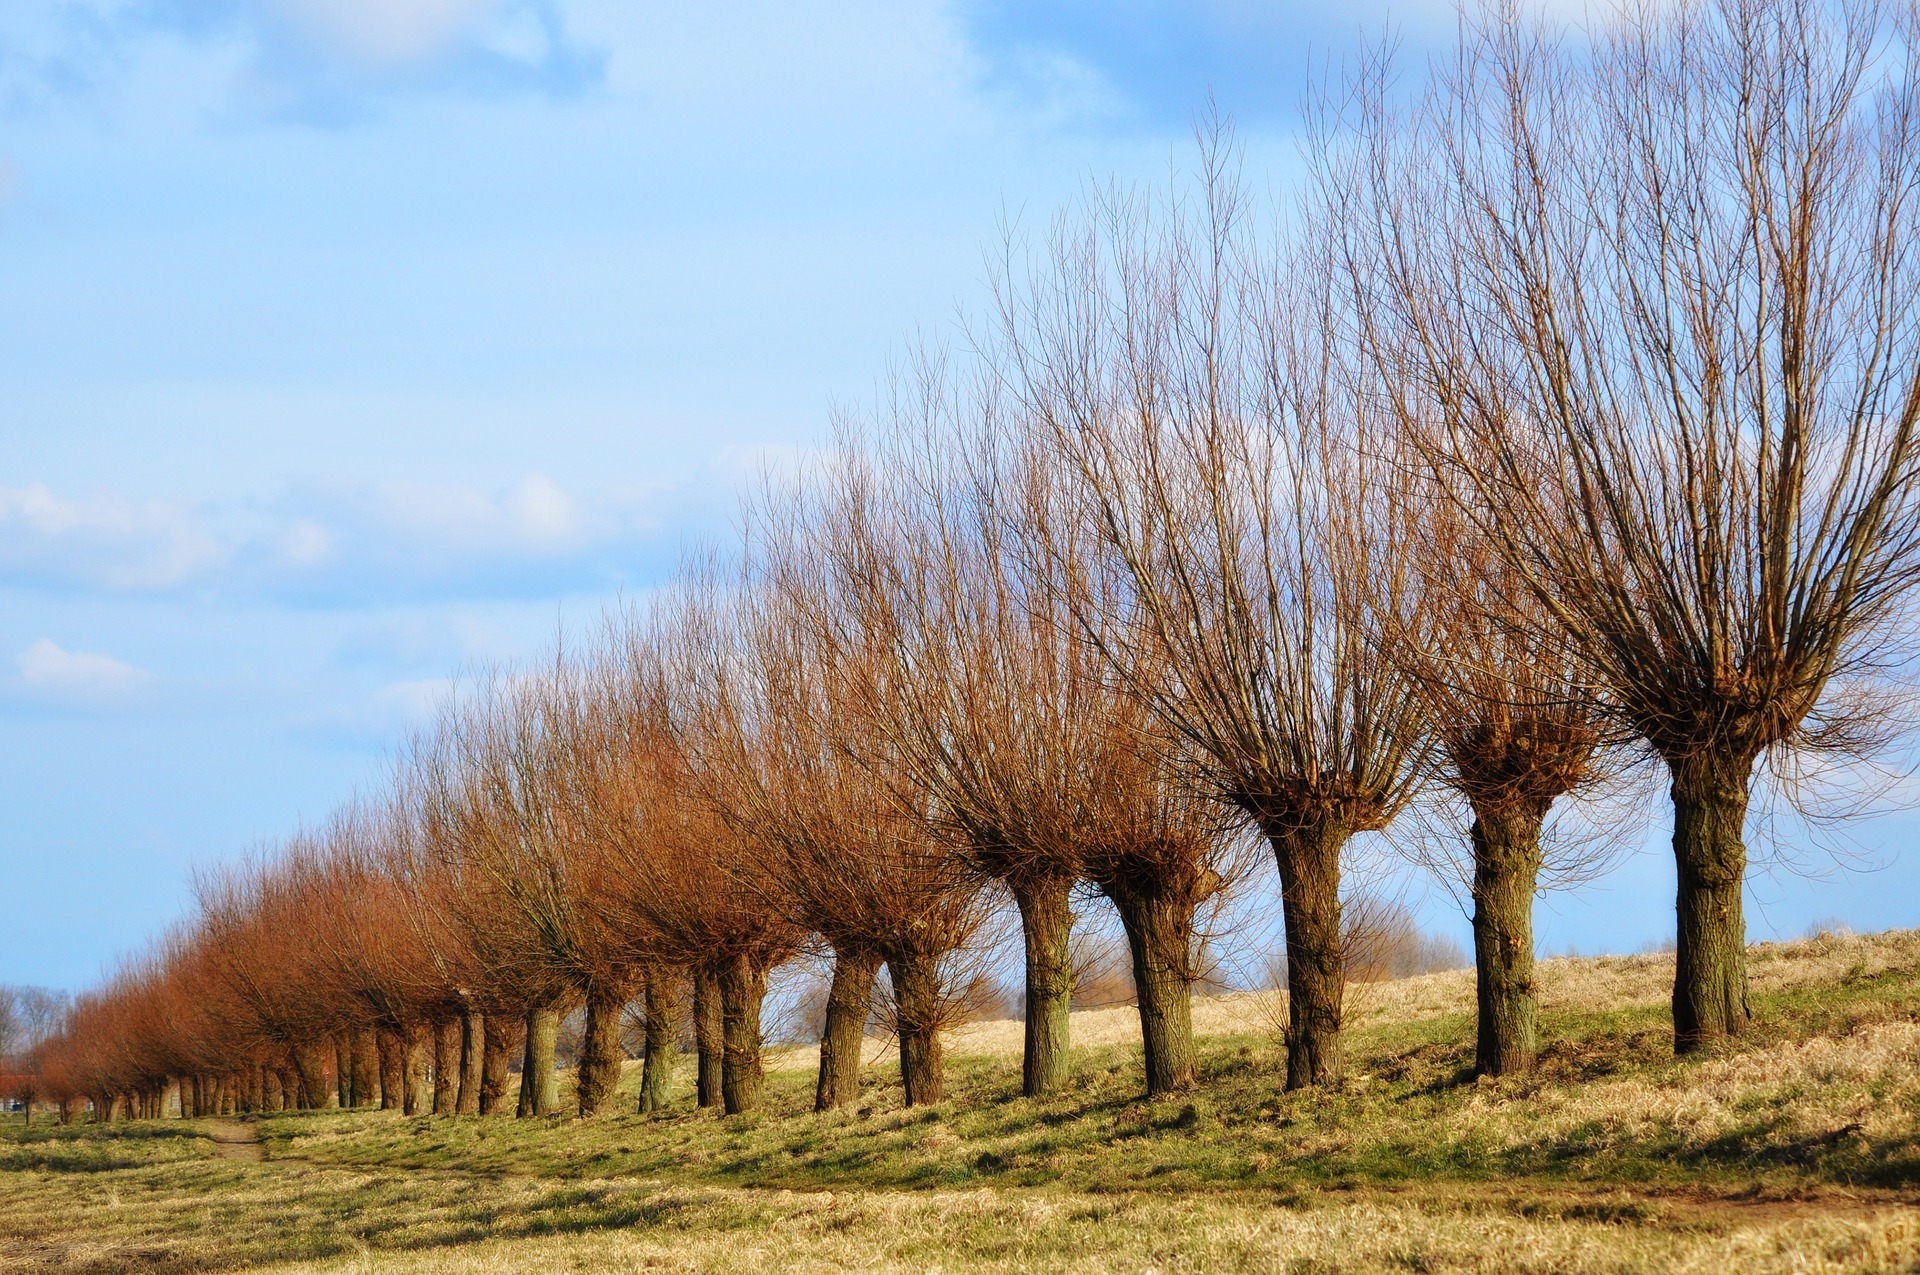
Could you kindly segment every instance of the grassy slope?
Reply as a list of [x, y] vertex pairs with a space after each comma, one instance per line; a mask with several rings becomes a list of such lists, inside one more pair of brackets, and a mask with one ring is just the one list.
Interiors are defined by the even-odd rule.
[[1754, 948], [1754, 1035], [1710, 1058], [1672, 1059], [1664, 1004], [1671, 957], [1554, 961], [1542, 966], [1544, 1067], [1526, 1082], [1476, 1082], [1470, 1077], [1471, 973], [1461, 972], [1357, 991], [1351, 1081], [1338, 1092], [1287, 1095], [1277, 1089], [1276, 1005], [1244, 995], [1199, 1004], [1206, 1081], [1195, 1096], [1152, 1104], [1138, 1098], [1138, 1050], [1124, 1011], [1076, 1016], [1078, 1075], [1067, 1093], [1044, 1102], [1018, 1099], [1018, 1027], [988, 1023], [955, 1034], [947, 1104], [904, 1112], [885, 1058], [858, 1110], [815, 1116], [805, 1052], [777, 1061], [765, 1113], [727, 1120], [683, 1108], [661, 1120], [624, 1115], [589, 1122], [409, 1118], [373, 1112], [295, 1114], [262, 1121], [268, 1164], [221, 1162], [180, 1123], [22, 1133], [15, 1125], [1, 1145], [0, 1211], [0, 1262], [57, 1269], [204, 1268], [382, 1258], [381, 1269], [459, 1270], [495, 1267], [761, 1269], [789, 1266], [1370, 1270], [1913, 1269], [1920, 1260], [1920, 1064], [1920, 931]]

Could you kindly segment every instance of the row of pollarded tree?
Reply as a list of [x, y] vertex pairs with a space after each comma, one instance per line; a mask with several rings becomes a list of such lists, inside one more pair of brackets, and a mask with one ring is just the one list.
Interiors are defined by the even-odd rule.
[[1674, 1044], [1684, 1052], [1744, 1028], [1744, 817], [1762, 762], [1861, 753], [1886, 736], [1920, 540], [1920, 291], [1913, 24], [1866, 1], [1727, 0], [1638, 14], [1577, 41], [1512, 16], [1478, 19], [1414, 101], [1394, 96], [1388, 61], [1365, 64], [1321, 117], [1310, 193], [1277, 233], [1262, 228], [1217, 134], [1202, 143], [1202, 178], [1167, 197], [1103, 191], [1035, 253], [1008, 252], [995, 307], [971, 328], [965, 356], [925, 353], [799, 477], [753, 498], [739, 560], [710, 561], [549, 665], [480, 685], [406, 752], [389, 787], [266, 859], [202, 881], [200, 919], [81, 1008], [46, 1062], [103, 1109], [186, 1076], [192, 1106], [320, 1101], [328, 1047], [347, 1097], [482, 1111], [500, 1099], [512, 1050], [524, 1057], [523, 1112], [549, 1110], [555, 1022], [584, 1004], [580, 1108], [603, 1109], [618, 1071], [617, 1015], [644, 996], [648, 1037], [642, 1107], [665, 1104], [681, 985], [691, 983], [701, 1102], [748, 1110], [761, 1090], [759, 1013], [769, 971], [808, 946], [833, 957], [817, 1099], [823, 1109], [853, 1098], [871, 990], [886, 967], [908, 1103], [938, 1101], [949, 976], [996, 907], [1017, 911], [1026, 959], [1025, 1093], [1046, 1094], [1068, 1074], [1069, 933], [1076, 890], [1110, 899], [1128, 934], [1151, 1093], [1192, 1085], [1195, 916], [1272, 852], [1287, 939], [1287, 1086], [1321, 1085], [1342, 1075], [1341, 867], [1352, 846], [1428, 796], [1458, 809], [1474, 904], [1481, 1071], [1523, 1071], [1535, 1056], [1531, 915], [1556, 802], [1640, 757], [1667, 767], [1678, 877]]

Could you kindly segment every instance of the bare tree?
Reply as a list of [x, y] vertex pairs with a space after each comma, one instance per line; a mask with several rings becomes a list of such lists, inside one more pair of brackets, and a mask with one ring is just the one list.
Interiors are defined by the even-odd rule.
[[762, 1084], [759, 1014], [768, 972], [794, 954], [802, 937], [773, 897], [775, 891], [755, 853], [763, 838], [741, 836], [741, 823], [725, 820], [706, 797], [676, 723], [675, 699], [686, 695], [662, 649], [685, 637], [673, 624], [632, 618], [610, 628], [606, 648], [590, 668], [592, 728], [584, 733], [568, 767], [609, 860], [606, 878], [592, 896], [608, 931], [624, 935], [648, 968], [647, 1057], [642, 1088], [642, 1110], [665, 1107], [669, 1065], [677, 1040], [672, 1011], [677, 993], [674, 971], [697, 968], [719, 979], [722, 1005], [722, 1100], [729, 1115], [757, 1107]]
[[1312, 241], [1279, 262], [1252, 237], [1223, 137], [1205, 145], [1197, 211], [1115, 191], [1096, 196], [1084, 226], [1058, 234], [1050, 261], [1029, 280], [1007, 283], [992, 355], [1038, 433], [1077, 477], [1086, 514], [1129, 588], [1109, 591], [1076, 618], [1181, 745], [1198, 779], [1263, 832], [1279, 867], [1289, 969], [1288, 1087], [1325, 1083], [1342, 1075], [1341, 858], [1355, 834], [1383, 829], [1402, 808], [1415, 783], [1422, 737], [1418, 702], [1373, 640], [1372, 600], [1403, 593], [1407, 552], [1379, 524], [1369, 436], [1383, 425], [1352, 390], [1332, 274]]
[[[502, 926], [491, 940], [585, 1001], [587, 1027], [575, 1077], [580, 1113], [590, 1116], [608, 1110], [622, 1061], [617, 1025], [640, 975], [630, 945], [607, 928], [591, 901], [607, 880], [606, 846], [596, 837], [594, 814], [580, 804], [581, 793], [569, 768], [591, 723], [583, 686], [574, 670], [558, 660], [542, 675], [499, 680], [486, 697], [450, 712], [423, 770], [428, 793], [425, 818], [431, 841], [467, 890], [486, 901], [485, 917]], [[550, 1001], [528, 1019], [528, 1058], [522, 1084], [533, 1086], [530, 1114], [541, 1114], [558, 1023], [558, 1006]]]
[[1698, 5], [1636, 8], [1579, 42], [1503, 8], [1475, 23], [1423, 109], [1403, 117], [1379, 108], [1368, 121], [1381, 172], [1372, 241], [1383, 342], [1436, 406], [1417, 435], [1475, 526], [1604, 688], [1609, 706], [1666, 764], [1671, 782], [1678, 895], [1675, 1044], [1682, 1052], [1742, 1029], [1749, 1019], [1744, 957], [1745, 824], [1757, 761], [1816, 750], [1857, 753], [1880, 742], [1887, 717], [1873, 682], [1901, 652], [1905, 599], [1919, 565], [1920, 257], [1915, 254], [1916, 68], [1911, 23], [1871, 0], [1719, 0]]

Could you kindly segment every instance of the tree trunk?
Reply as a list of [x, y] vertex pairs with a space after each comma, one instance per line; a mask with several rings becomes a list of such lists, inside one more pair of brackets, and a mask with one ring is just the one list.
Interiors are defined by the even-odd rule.
[[1073, 978], [1068, 944], [1073, 919], [1069, 900], [1074, 878], [1063, 875], [1049, 875], [1011, 883], [1020, 916], [1025, 950], [1025, 1043], [1023, 1061], [1023, 1096], [1034, 1097], [1054, 1092], [1067, 1080], [1070, 1073], [1069, 1028]]
[[1529, 1072], [1537, 1056], [1537, 1010], [1534, 989], [1533, 903], [1541, 864], [1540, 832], [1550, 803], [1509, 803], [1477, 811], [1471, 832], [1474, 863], [1473, 914], [1477, 987], [1476, 1072], [1494, 1077]]
[[432, 1030], [433, 1075], [432, 1088], [432, 1113], [436, 1115], [450, 1115], [455, 1113], [457, 1103], [459, 1079], [461, 1073], [463, 1032], [460, 1020], [456, 1017], [435, 1025]]
[[881, 962], [876, 954], [853, 950], [836, 953], [834, 971], [827, 999], [825, 1023], [821, 1039], [815, 1111], [824, 1111], [858, 1101], [866, 1023], [871, 1009], [872, 988]]
[[356, 1030], [353, 1037], [354, 1094], [356, 1106], [373, 1106], [382, 1102], [382, 1089], [376, 1031], [372, 1028], [364, 1027]]
[[626, 1003], [625, 997], [611, 989], [596, 985], [587, 995], [585, 1027], [580, 1055], [576, 1070], [576, 1086], [580, 1116], [587, 1117], [603, 1114], [612, 1109], [624, 1053], [619, 1042], [619, 1022]]
[[462, 1034], [460, 1055], [461, 1066], [455, 1104], [455, 1113], [469, 1115], [478, 1114], [482, 1087], [485, 1052], [485, 1027], [484, 1016], [475, 1012], [466, 1012], [461, 1016], [460, 1025]]
[[291, 1051], [293, 1063], [298, 1075], [299, 1101], [302, 1109], [316, 1110], [325, 1108], [328, 1096], [322, 1049], [318, 1042], [306, 1041], [295, 1045]]
[[638, 1109], [642, 1114], [666, 1112], [670, 1103], [672, 1068], [679, 1041], [679, 980], [677, 971], [662, 965], [652, 965], [646, 972], [645, 1001], [645, 1055]]
[[517, 1116], [524, 1117], [550, 1116], [558, 1107], [558, 1084], [555, 1069], [555, 1050], [559, 1024], [558, 1008], [547, 1006], [530, 1009], [526, 1016], [526, 1039]]
[[941, 991], [937, 960], [918, 953], [893, 958], [887, 963], [895, 997], [904, 1098], [906, 1106], [938, 1104], [944, 1097], [944, 1073], [940, 1030], [942, 1015]]
[[410, 1116], [431, 1110], [430, 1070], [429, 1063], [431, 1050], [430, 1039], [435, 1034], [432, 1028], [410, 1027], [405, 1036], [405, 1067], [403, 1112]]
[[1287, 1090], [1338, 1082], [1344, 1074], [1342, 1027], [1345, 977], [1340, 896], [1340, 854], [1352, 831], [1344, 820], [1328, 818], [1316, 822], [1268, 830], [1281, 878], [1287, 957], [1288, 997]]
[[1191, 970], [1194, 905], [1171, 895], [1146, 877], [1103, 884], [1103, 891], [1116, 907], [1128, 938], [1143, 1038], [1147, 1095], [1156, 1096], [1192, 1088], [1197, 1080], [1198, 1064], [1192, 1029]]
[[711, 969], [699, 969], [694, 975], [694, 1027], [698, 1062], [697, 1079], [697, 1105], [705, 1109], [722, 1105], [723, 1017], [718, 973]]
[[1740, 1034], [1750, 1022], [1744, 947], [1743, 888], [1746, 856], [1743, 837], [1753, 759], [1700, 754], [1670, 762], [1674, 816], [1674, 844], [1678, 881], [1675, 982], [1672, 1000], [1676, 1053], [1688, 1053], [1716, 1039]]
[[353, 1067], [350, 1032], [343, 1031], [334, 1035], [335, 1075], [338, 1107], [344, 1110], [353, 1108], [356, 1104], [353, 1083]]
[[766, 971], [742, 955], [726, 962], [719, 971], [723, 1047], [721, 1085], [725, 1114], [738, 1114], [757, 1107], [763, 1086], [761, 1011], [766, 988]]
[[513, 1052], [519, 1042], [516, 1038], [516, 1023], [503, 1014], [493, 1013], [485, 1016], [484, 1023], [485, 1054], [479, 1101], [480, 1115], [492, 1115], [500, 1111], [506, 1090]]
[[380, 1079], [380, 1106], [382, 1110], [397, 1110], [405, 1108], [407, 1044], [403, 1034], [382, 1028], [376, 1038]]

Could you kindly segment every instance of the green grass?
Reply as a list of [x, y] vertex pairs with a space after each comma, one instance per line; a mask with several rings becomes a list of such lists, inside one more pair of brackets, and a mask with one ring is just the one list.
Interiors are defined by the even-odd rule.
[[[1348, 1083], [1329, 1091], [1284, 1093], [1278, 1044], [1258, 1030], [1203, 1039], [1203, 1082], [1194, 1093], [1152, 1103], [1141, 1098], [1138, 1047], [1115, 1043], [1077, 1049], [1072, 1084], [1045, 1101], [1020, 1098], [1017, 1055], [950, 1057], [947, 1102], [907, 1111], [891, 1068], [874, 1067], [857, 1108], [815, 1115], [807, 1071], [772, 1071], [764, 1110], [732, 1119], [693, 1109], [689, 1093], [667, 1115], [525, 1120], [332, 1111], [263, 1117], [266, 1163], [218, 1160], [198, 1121], [0, 1129], [0, 1268], [68, 1271], [282, 1269], [490, 1270], [931, 1268], [1378, 1271], [1499, 1269], [1877, 1271], [1920, 1267], [1920, 933], [1768, 951], [1755, 981], [1753, 1033], [1702, 1057], [1673, 1058], [1657, 965], [1640, 958], [1554, 964], [1540, 1070], [1523, 1080], [1477, 1081], [1470, 1075], [1472, 1024], [1457, 995], [1389, 993], [1350, 1030]], [[639, 1074], [632, 1068], [620, 1096], [630, 1111]]]
[[[704, 1184], [811, 1190], [851, 1185], [892, 1189], [1060, 1186], [1093, 1193], [1246, 1188], [1338, 1190], [1418, 1184], [1532, 1181], [1548, 1184], [1769, 1191], [1809, 1185], [1897, 1188], [1920, 1184], [1920, 1152], [1911, 1123], [1884, 1137], [1805, 1128], [1795, 1116], [1802, 1096], [1761, 1085], [1739, 1099], [1746, 1123], [1708, 1136], [1660, 1119], [1623, 1131], [1604, 1121], [1556, 1126], [1520, 1143], [1456, 1120], [1468, 1105], [1515, 1107], [1611, 1081], [1682, 1091], [1710, 1064], [1815, 1037], [1846, 1038], [1871, 1025], [1920, 1019], [1920, 974], [1909, 969], [1830, 987], [1756, 996], [1754, 1036], [1706, 1058], [1673, 1059], [1665, 1015], [1648, 1005], [1554, 1017], [1545, 1029], [1540, 1072], [1520, 1082], [1476, 1082], [1471, 1075], [1470, 1022], [1449, 1017], [1362, 1027], [1350, 1045], [1353, 1079], [1336, 1091], [1281, 1092], [1279, 1051], [1264, 1037], [1213, 1038], [1203, 1045], [1203, 1081], [1195, 1093], [1151, 1103], [1140, 1096], [1138, 1050], [1115, 1046], [1079, 1052], [1074, 1079], [1061, 1094], [1040, 1101], [1020, 1098], [1017, 1058], [961, 1057], [948, 1062], [949, 1099], [934, 1108], [901, 1110], [899, 1085], [882, 1075], [852, 1111], [814, 1115], [809, 1075], [773, 1072], [763, 1112], [727, 1119], [694, 1110], [688, 1095], [665, 1118], [633, 1115], [523, 1122], [328, 1112], [271, 1117], [262, 1124], [271, 1152], [340, 1166], [426, 1168], [564, 1178], [635, 1176]], [[637, 1072], [630, 1069], [621, 1090], [623, 1108], [637, 1099]]]

